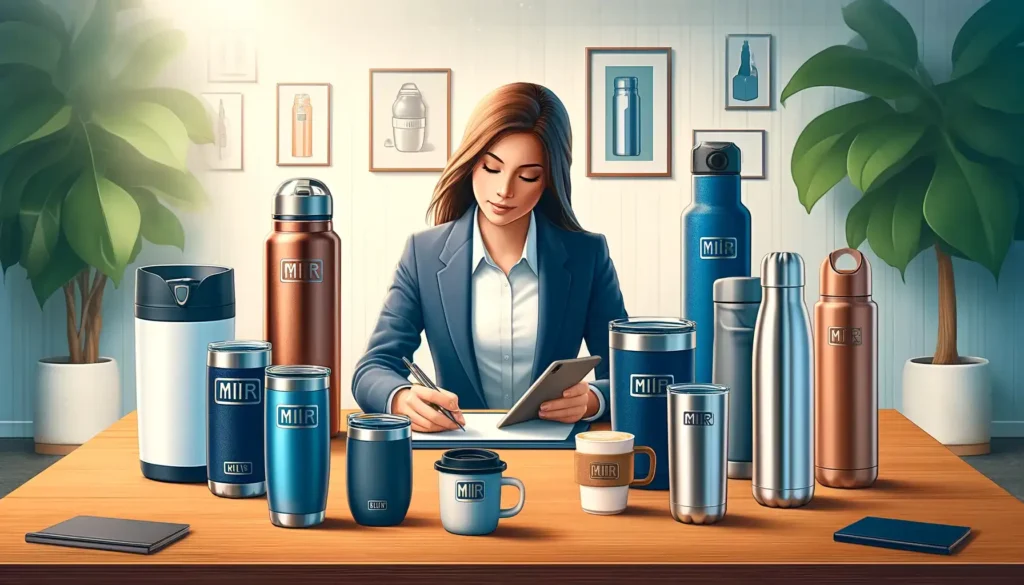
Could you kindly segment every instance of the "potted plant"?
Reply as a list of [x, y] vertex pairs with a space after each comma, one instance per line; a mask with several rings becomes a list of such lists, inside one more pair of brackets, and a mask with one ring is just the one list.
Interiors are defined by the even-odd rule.
[[817, 201], [846, 175], [862, 195], [846, 217], [847, 242], [853, 249], [867, 241], [876, 255], [903, 275], [909, 261], [927, 249], [936, 255], [938, 264], [938, 341], [934, 356], [909, 359], [903, 373], [903, 411], [914, 423], [959, 454], [988, 453], [992, 402], [987, 359], [958, 355], [953, 256], [980, 263], [997, 278], [1012, 241], [1024, 239], [1024, 213], [1019, 212], [1024, 191], [1024, 86], [1020, 83], [1024, 70], [1024, 14], [1018, 0], [993, 0], [979, 9], [963, 26], [952, 45], [952, 79], [936, 84], [919, 60], [918, 43], [911, 26], [898, 11], [882, 0], [858, 0], [842, 8], [845, 23], [860, 36], [850, 46], [830, 46], [808, 59], [794, 74], [782, 92], [781, 102], [810, 87], [840, 87], [868, 94], [865, 98], [823, 113], [806, 125], [795, 145], [790, 166], [801, 202], [809, 212]]
[[108, 280], [118, 287], [127, 266], [137, 258], [144, 241], [184, 249], [184, 230], [177, 216], [164, 204], [190, 211], [205, 202], [205, 192], [184, 164], [189, 143], [212, 143], [212, 128], [202, 102], [182, 90], [150, 87], [155, 77], [186, 44], [185, 35], [156, 20], [141, 20], [128, 27], [118, 27], [120, 16], [135, 9], [129, 0], [98, 0], [76, 36], [60, 14], [37, 0], [0, 3], [0, 262], [6, 279], [7, 270], [17, 263], [24, 268], [40, 307], [59, 289], [63, 293], [67, 314], [66, 331], [69, 355], [39, 360], [33, 424], [37, 451], [65, 453], [120, 418], [120, 379], [116, 360], [99, 355], [104, 290]]

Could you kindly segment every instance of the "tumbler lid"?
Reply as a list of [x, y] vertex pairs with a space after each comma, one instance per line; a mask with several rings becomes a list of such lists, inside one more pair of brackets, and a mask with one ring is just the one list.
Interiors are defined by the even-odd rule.
[[772, 252], [764, 256], [761, 265], [761, 273], [762, 287], [769, 288], [780, 288], [803, 287], [805, 283], [804, 268], [804, 261], [799, 254], [792, 252]]
[[284, 391], [315, 391], [328, 389], [330, 385], [329, 379], [331, 372], [330, 368], [312, 365], [276, 365], [265, 368], [267, 390]]
[[323, 221], [331, 219], [333, 212], [332, 197], [330, 191], [324, 183], [316, 179], [308, 178], [295, 178], [284, 182], [278, 187], [275, 197], [273, 218], [278, 220], [317, 221]]
[[408, 416], [377, 413], [353, 413], [348, 416], [348, 438], [356, 440], [369, 441], [387, 441], [411, 438], [411, 420]]
[[145, 320], [171, 322], [193, 322], [223, 320], [235, 317], [234, 269], [214, 266], [184, 265], [154, 265], [138, 268], [136, 272], [135, 299], [135, 317]]
[[[870, 264], [865, 256], [857, 250], [849, 248], [841, 248], [829, 254], [822, 263], [820, 269], [820, 294], [824, 296], [847, 297], [864, 297], [871, 296], [872, 285]], [[836, 264], [845, 255], [852, 257], [856, 262], [856, 266], [851, 269], [839, 269]]]
[[246, 369], [265, 368], [271, 364], [271, 343], [264, 341], [233, 340], [208, 343], [207, 366], [217, 368]]
[[616, 350], [654, 352], [684, 351], [694, 349], [696, 345], [696, 324], [692, 321], [671, 317], [632, 317], [609, 322], [609, 347]]
[[438, 471], [449, 473], [474, 475], [481, 474], [499, 473], [505, 471], [507, 464], [500, 459], [497, 453], [485, 449], [461, 448], [446, 451], [439, 461], [435, 462], [434, 468]]
[[759, 304], [762, 296], [760, 277], [728, 277], [715, 280], [713, 287], [713, 301], [724, 303], [744, 303]]

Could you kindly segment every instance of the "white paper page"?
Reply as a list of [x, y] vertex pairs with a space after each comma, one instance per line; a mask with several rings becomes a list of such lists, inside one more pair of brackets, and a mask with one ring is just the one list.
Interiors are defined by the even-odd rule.
[[505, 415], [504, 413], [463, 413], [466, 420], [465, 431], [457, 430], [432, 433], [412, 432], [413, 441], [431, 442], [431, 441], [563, 441], [571, 434], [574, 424], [535, 419], [500, 429], [495, 426]]

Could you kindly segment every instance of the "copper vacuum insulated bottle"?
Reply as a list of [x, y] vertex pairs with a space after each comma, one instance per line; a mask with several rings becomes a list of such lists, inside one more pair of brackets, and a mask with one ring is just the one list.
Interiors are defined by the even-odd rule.
[[273, 346], [273, 365], [313, 365], [330, 368], [328, 395], [330, 436], [339, 434], [340, 414], [340, 296], [340, 239], [333, 231], [331, 194], [325, 184], [315, 179], [298, 178], [286, 181], [278, 189], [274, 201], [273, 230], [265, 244], [265, 337]]
[[[836, 488], [859, 488], [871, 486], [877, 478], [878, 427], [877, 418], [877, 306], [871, 296], [871, 271], [869, 261], [857, 250], [845, 248], [830, 253], [820, 266], [820, 299], [814, 306], [815, 320], [815, 478], [820, 485]], [[836, 263], [847, 254], [857, 263], [853, 269], [842, 269]]]

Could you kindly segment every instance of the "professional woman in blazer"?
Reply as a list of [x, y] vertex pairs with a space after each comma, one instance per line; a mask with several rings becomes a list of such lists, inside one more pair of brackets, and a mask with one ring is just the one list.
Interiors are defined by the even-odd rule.
[[[463, 424], [461, 409], [510, 409], [553, 360], [576, 358], [584, 341], [590, 354], [602, 356], [592, 383], [582, 382], [564, 390], [562, 397], [542, 404], [540, 418], [565, 422], [606, 418], [609, 408], [608, 379], [608, 322], [626, 316], [622, 295], [604, 236], [583, 231], [572, 210], [570, 195], [571, 134], [567, 111], [554, 93], [537, 84], [515, 83], [498, 88], [483, 99], [472, 114], [461, 145], [451, 157], [433, 193], [429, 211], [436, 227], [409, 237], [367, 349], [353, 375], [353, 395], [363, 411], [401, 413], [411, 418], [414, 431], [431, 432], [457, 428], [427, 403], [449, 408]], [[425, 329], [441, 393], [409, 382], [402, 358], [411, 359]]]

